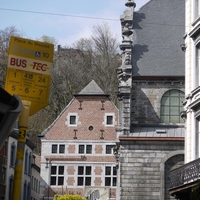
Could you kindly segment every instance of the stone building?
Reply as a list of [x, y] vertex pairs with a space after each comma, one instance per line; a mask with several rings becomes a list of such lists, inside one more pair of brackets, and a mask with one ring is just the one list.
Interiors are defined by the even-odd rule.
[[113, 148], [118, 140], [117, 137], [116, 128], [118, 124], [118, 110], [114, 104], [109, 100], [109, 95], [105, 94], [97, 84], [92, 80], [80, 93], [74, 96], [74, 97], [68, 105], [52, 124], [42, 133], [41, 144], [41, 199], [53, 199], [53, 195], [68, 194], [80, 194], [81, 196], [88, 197], [92, 195], [100, 196], [103, 199], [116, 199], [117, 174], [116, 163], [116, 159], [113, 153]]
[[[1, 187], [0, 195], [0, 199], [5, 200], [11, 200], [12, 198], [14, 182], [15, 170], [15, 163], [17, 150], [18, 136], [18, 129], [14, 128], [9, 135], [9, 136], [5, 142], [4, 145], [0, 151], [1, 152], [0, 157], [0, 167], [1, 171], [0, 178], [0, 189]], [[40, 176], [39, 167], [38, 165], [34, 163], [34, 158], [33, 151], [35, 147], [35, 146], [28, 138], [26, 141], [24, 155], [24, 161], [23, 165], [22, 174], [21, 186], [17, 187], [20, 189], [20, 199], [30, 199], [32, 200], [39, 199], [40, 181]]]
[[185, 100], [184, 105], [185, 109], [183, 114], [185, 119], [185, 164], [178, 168], [171, 171], [170, 178], [171, 184], [170, 188], [170, 192], [176, 199], [185, 200], [195, 199], [199, 199], [200, 191], [200, 187], [199, 183], [200, 179], [200, 139], [200, 96], [199, 98], [200, 92], [200, 69], [199, 71], [200, 63], [200, 23], [200, 0], [187, 0], [185, 6], [186, 13], [184, 41], [182, 47], [185, 51], [185, 75], [186, 79], [185, 84]]
[[184, 53], [180, 46], [183, 42], [184, 28], [184, 10], [185, 1], [181, 0], [151, 0], [138, 11], [134, 11], [136, 5], [133, 0], [129, 0], [126, 4], [126, 11], [121, 15], [122, 35], [123, 39], [120, 47], [122, 51], [122, 64], [117, 70], [119, 81], [119, 99], [120, 103], [118, 132], [119, 136], [120, 146], [118, 150], [119, 156], [120, 191], [118, 199], [123, 200], [131, 199], [146, 200], [164, 200], [173, 199], [168, 192], [169, 186], [169, 171], [184, 163], [184, 120], [180, 117], [183, 110], [184, 92], [185, 83], [184, 76]]

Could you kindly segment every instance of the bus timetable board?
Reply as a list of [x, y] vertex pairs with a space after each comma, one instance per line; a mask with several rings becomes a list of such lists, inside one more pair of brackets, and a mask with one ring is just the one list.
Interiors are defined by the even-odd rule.
[[11, 36], [10, 40], [9, 53], [8, 64], [6, 76], [5, 90], [11, 94], [11, 95], [16, 94], [23, 100], [27, 100], [31, 102], [30, 115], [32, 115], [48, 105], [49, 94], [50, 92], [50, 87], [51, 71], [53, 59], [54, 47], [52, 44], [22, 38], [13, 36]]

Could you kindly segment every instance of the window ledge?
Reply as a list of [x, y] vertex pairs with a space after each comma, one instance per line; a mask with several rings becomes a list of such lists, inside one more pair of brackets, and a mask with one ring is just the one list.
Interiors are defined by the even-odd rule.
[[194, 21], [192, 24], [193, 27], [197, 25], [200, 21], [200, 16], [198, 16]]

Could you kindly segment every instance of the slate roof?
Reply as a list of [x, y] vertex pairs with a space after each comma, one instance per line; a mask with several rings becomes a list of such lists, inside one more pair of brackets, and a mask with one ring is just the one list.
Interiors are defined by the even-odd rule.
[[185, 129], [184, 126], [172, 126], [168, 125], [170, 126], [142, 126], [144, 127], [137, 126], [133, 126], [131, 129], [131, 133], [129, 133], [129, 137], [161, 137], [168, 138], [166, 137], [175, 138], [173, 137], [180, 138], [184, 138], [184, 133]]
[[134, 27], [133, 25], [134, 32], [132, 61], [133, 65], [133, 76], [184, 76], [184, 53], [179, 46], [184, 42], [183, 38], [185, 31], [184, 23], [185, 17], [185, 0], [151, 0], [146, 4], [138, 11], [134, 13]]
[[103, 91], [97, 84], [93, 79], [85, 88], [78, 93], [78, 95], [106, 95]]

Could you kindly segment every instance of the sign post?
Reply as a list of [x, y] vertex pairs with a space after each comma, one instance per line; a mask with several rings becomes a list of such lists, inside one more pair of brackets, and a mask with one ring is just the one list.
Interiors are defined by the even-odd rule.
[[50, 85], [51, 71], [53, 59], [54, 46], [52, 44], [31, 40], [18, 37], [11, 36], [10, 40], [9, 53], [8, 63], [5, 86], [5, 90], [12, 95], [17, 94], [21, 98], [24, 105], [24, 108], [19, 118], [19, 130], [17, 150], [15, 171], [14, 180], [13, 192], [12, 197], [13, 200], [20, 200], [23, 167], [24, 153], [24, 149], [26, 141], [26, 132], [28, 125], [28, 119], [29, 117], [48, 105], [48, 102], [50, 90]]
[[50, 83], [52, 64], [53, 59], [54, 45], [46, 43], [27, 39], [16, 37], [11, 37], [10, 42], [9, 52], [8, 65], [6, 77], [5, 90], [9, 92], [11, 95], [16, 94], [23, 100], [31, 101], [30, 116], [48, 105], [48, 102], [50, 90]]

